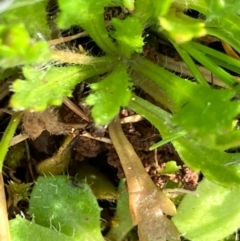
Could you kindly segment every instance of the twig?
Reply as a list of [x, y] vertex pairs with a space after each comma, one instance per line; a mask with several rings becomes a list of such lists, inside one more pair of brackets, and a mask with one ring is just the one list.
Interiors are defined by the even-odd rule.
[[[182, 61], [177, 61], [172, 58], [169, 57], [161, 54], [158, 54], [158, 60], [159, 60], [157, 64], [160, 66], [172, 71], [179, 73], [184, 76], [193, 77], [194, 77], [190, 70], [188, 68], [186, 64]], [[197, 65], [201, 73], [206, 80], [208, 82], [218, 86], [224, 87], [228, 86], [225, 83], [211, 73], [211, 71], [210, 71], [204, 67]], [[237, 81], [239, 81], [239, 78], [236, 78]]]
[[120, 122], [122, 123], [120, 124], [133, 123], [138, 122], [142, 120], [144, 120], [144, 119], [141, 115], [137, 114], [136, 115], [126, 116], [128, 117], [121, 118]]
[[89, 121], [89, 119], [83, 111], [72, 102], [69, 98], [65, 97], [63, 99], [63, 103], [70, 109], [78, 115], [83, 119], [87, 121], [88, 123]]
[[30, 137], [26, 134], [20, 134], [16, 136], [14, 136], [11, 140], [11, 141], [9, 145], [10, 146], [8, 147], [13, 146], [29, 138]]
[[112, 144], [112, 143], [111, 139], [104, 137], [95, 137], [91, 135], [91, 134], [87, 132], [83, 132], [83, 133], [79, 135], [85, 137], [86, 137], [96, 140], [110, 144]]
[[59, 61], [66, 63], [70, 63], [84, 65], [90, 65], [97, 62], [106, 61], [107, 58], [105, 57], [95, 57], [89, 56], [85, 54], [75, 53], [68, 51], [52, 50], [51, 52], [51, 56], [52, 60]]
[[10, 241], [10, 233], [8, 217], [6, 201], [5, 193], [4, 188], [4, 183], [2, 173], [1, 171], [0, 176], [0, 218], [0, 240], [3, 241]]
[[65, 37], [62, 37], [48, 41], [48, 44], [52, 46], [66, 42], [74, 40], [78, 38], [87, 36], [88, 34], [84, 31], [85, 32], [78, 33], [74, 35]]

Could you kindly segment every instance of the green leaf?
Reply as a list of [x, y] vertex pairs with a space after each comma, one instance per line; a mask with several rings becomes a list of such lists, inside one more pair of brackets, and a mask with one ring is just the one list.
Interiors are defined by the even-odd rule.
[[227, 72], [219, 66], [212, 60], [203, 52], [200, 44], [196, 44], [192, 42], [187, 42], [189, 43], [185, 43], [180, 46], [182, 48], [187, 52], [195, 59], [208, 69], [215, 75], [224, 82], [230, 87], [234, 87], [237, 82], [235, 78], [229, 73]]
[[83, 241], [89, 240], [90, 241], [96, 241], [94, 240], [105, 241], [101, 234], [100, 227], [100, 213], [101, 209], [99, 207], [96, 199], [92, 193], [90, 187], [85, 184], [77, 183], [66, 176], [53, 176], [51, 177], [39, 177], [33, 189], [30, 200], [29, 213], [34, 216], [34, 219], [37, 224], [56, 230], [70, 237], [74, 240]]
[[94, 68], [94, 66], [81, 66], [52, 67], [49, 69], [44, 71], [31, 67], [27, 66], [23, 68], [23, 73], [27, 80], [22, 80], [18, 79], [14, 82], [12, 88], [15, 93], [12, 97], [10, 101], [10, 105], [16, 110], [31, 109], [29, 110], [41, 111], [45, 109], [49, 105], [61, 105], [63, 96], [71, 96], [72, 90], [75, 85], [80, 82], [89, 77], [99, 74], [103, 73], [109, 69], [111, 65], [107, 65], [103, 66], [99, 66]]
[[239, 14], [240, 7], [240, 3], [238, 1], [228, 0], [220, 0], [222, 1], [214, 0], [210, 0], [208, 4], [209, 6], [209, 14], [207, 19], [209, 20], [212, 19], [219, 19], [223, 17], [225, 17], [226, 14], [235, 15]]
[[76, 173], [77, 173], [77, 180], [81, 181], [82, 182], [86, 182], [90, 187], [93, 193], [96, 197], [98, 199], [113, 200], [117, 200], [118, 196], [117, 192], [113, 184], [107, 177], [104, 173], [100, 172], [99, 170], [88, 164], [82, 164], [78, 169]]
[[91, 89], [95, 92], [91, 94], [86, 98], [86, 103], [93, 106], [92, 111], [92, 115], [96, 123], [100, 125], [104, 125], [108, 124], [111, 120], [119, 111], [121, 106], [126, 106], [130, 100], [131, 94], [129, 79], [129, 77], [126, 71], [126, 65], [118, 65], [108, 76], [98, 83], [91, 84]]
[[133, 78], [134, 83], [140, 87], [154, 98], [164, 106], [171, 110], [172, 113], [178, 112], [187, 101], [192, 98], [195, 98], [196, 96], [191, 95], [193, 89], [197, 88], [198, 86], [197, 84], [186, 79], [183, 79], [167, 70], [162, 67], [160, 67], [146, 59], [142, 58], [138, 58], [136, 62], [132, 66], [136, 71], [140, 73], [136, 78]]
[[[184, 80], [164, 69], [155, 65], [147, 60], [139, 58], [137, 64], [133, 65], [133, 68], [145, 76], [139, 77], [133, 78], [133, 80], [136, 84], [162, 104], [171, 110], [174, 114], [173, 119], [177, 125], [181, 127], [179, 131], [183, 130], [187, 131], [191, 134], [191, 138], [199, 141], [202, 145], [220, 149], [225, 148], [229, 148], [231, 145], [231, 141], [228, 137], [228, 142], [223, 143], [220, 138], [227, 135], [234, 135], [235, 139], [232, 143], [236, 144], [237, 136], [234, 132], [235, 123], [234, 121], [240, 109], [239, 102], [230, 100], [235, 96], [235, 92], [231, 90], [220, 90], [212, 89], [207, 86], [201, 86], [187, 80]], [[149, 81], [146, 77], [152, 79]]]
[[117, 40], [119, 49], [122, 54], [129, 58], [131, 54], [135, 52], [140, 53], [142, 52], [142, 48], [144, 44], [142, 36], [142, 28], [141, 24], [137, 18], [133, 17], [129, 17], [123, 20], [122, 20], [115, 18], [112, 19], [112, 24], [116, 30], [110, 34]]
[[132, 12], [133, 11], [135, 6], [134, 7], [135, 0], [121, 0], [123, 1], [123, 5], [127, 10], [128, 8], [128, 11]]
[[9, 222], [10, 228], [11, 237], [11, 241], [33, 241], [31, 240], [38, 241], [50, 240], [53, 241], [72, 241], [76, 240], [55, 230], [48, 228], [43, 227], [33, 222], [31, 222], [17, 215], [17, 217]]
[[239, 200], [240, 196], [240, 187], [235, 187], [227, 188], [211, 182], [205, 179], [199, 183], [199, 185], [196, 192], [192, 194], [186, 194], [183, 199], [178, 208], [177, 213], [172, 219], [176, 226], [186, 239], [197, 241], [207, 241], [205, 240], [217, 241], [221, 240], [235, 231], [239, 228], [240, 210], [240, 204]]
[[108, 240], [121, 241], [134, 226], [132, 220], [132, 219], [129, 208], [129, 202], [128, 193], [126, 187], [126, 181], [125, 179], [121, 179], [118, 187], [118, 191], [119, 197], [117, 201], [117, 205], [116, 212], [113, 219], [116, 223], [112, 225], [111, 230], [107, 233], [106, 237]]
[[223, 67], [234, 72], [238, 74], [240, 74], [239, 64], [239, 60], [236, 59], [226, 54], [216, 50], [208, 47], [204, 45], [195, 42], [191, 42], [192, 46], [199, 50], [212, 60], [218, 65]]
[[[240, 157], [240, 153], [228, 153], [208, 148], [202, 146], [198, 143], [187, 136], [183, 136], [173, 141], [173, 144], [179, 154], [181, 158], [187, 166], [196, 171], [201, 171], [205, 177], [209, 179], [222, 185], [229, 186], [233, 185], [240, 186], [240, 165], [232, 165], [232, 163], [238, 163]], [[129, 107], [135, 111], [140, 114], [152, 123], [160, 132], [163, 139], [173, 135], [173, 134], [178, 132], [178, 130], [172, 123], [172, 116], [168, 113], [160, 108], [138, 97], [134, 96], [130, 102]]]
[[154, 16], [158, 18], [158, 17], [163, 16], [167, 14], [170, 7], [172, 3], [172, 1], [170, 0], [161, 0], [163, 1], [155, 0], [151, 0], [151, 1], [153, 5], [154, 12]]
[[138, 18], [142, 25], [143, 26], [147, 26], [154, 21], [155, 21], [155, 18], [166, 15], [172, 3], [172, 1], [170, 0], [164, 0], [160, 1], [156, 0], [136, 0], [135, 3], [135, 8], [133, 14], [131, 15], [137, 18]]
[[240, 109], [240, 104], [236, 101], [230, 100], [234, 97], [235, 93], [234, 91], [227, 89], [211, 89], [207, 87], [203, 86], [196, 86], [196, 88], [192, 88], [191, 97], [177, 114], [173, 116], [173, 122], [184, 129], [190, 133], [194, 134], [194, 138], [196, 138], [200, 140], [202, 144], [209, 145], [213, 147], [216, 145], [216, 139], [220, 138], [224, 138], [227, 134], [234, 130], [236, 123], [236, 118]]
[[[0, 23], [9, 26], [16, 24], [22, 23], [26, 28], [28, 32], [33, 38], [39, 39], [45, 38], [50, 39], [50, 31], [49, 26], [47, 22], [47, 17], [46, 10], [47, 0], [36, 1], [26, 0], [15, 0], [6, 12], [2, 13], [1, 16]], [[21, 39], [18, 40], [21, 41]]]
[[215, 36], [219, 38], [233, 47], [236, 51], [240, 52], [239, 42], [240, 44], [240, 42], [238, 37], [240, 33], [240, 28], [238, 23], [239, 19], [240, 5], [239, 1], [225, 0], [220, 1], [216, 0], [211, 0], [208, 7], [209, 11], [206, 15], [206, 21], [205, 21], [208, 34]]
[[2, 68], [8, 68], [25, 64], [39, 63], [46, 62], [50, 56], [49, 51], [49, 47], [46, 42], [35, 42], [35, 43], [31, 40], [27, 31], [24, 26], [25, 25], [20, 24], [9, 27], [3, 26], [5, 25], [0, 25], [0, 64]]
[[147, 26], [149, 22], [153, 15], [154, 11], [153, 5], [152, 4], [152, 0], [136, 0], [135, 3], [135, 8], [133, 12], [132, 16], [138, 18], [142, 25], [143, 26]]
[[177, 165], [176, 161], [168, 161], [166, 164], [166, 165], [164, 169], [159, 171], [159, 173], [164, 174], [173, 174], [177, 171], [181, 169], [181, 167]]
[[207, 32], [205, 28], [205, 24], [201, 21], [191, 18], [183, 14], [178, 14], [176, 13], [172, 10], [169, 14], [164, 17], [160, 17], [159, 19], [161, 27], [168, 32], [168, 33], [175, 42], [180, 44], [191, 40], [196, 37], [201, 37], [207, 34]]
[[58, 26], [61, 28], [68, 28], [74, 25], [80, 26], [85, 29], [87, 33], [88, 33], [101, 49], [107, 53], [112, 54], [116, 52], [116, 48], [112, 41], [109, 37], [105, 26], [104, 17], [104, 7], [105, 7], [112, 2], [109, 0], [97, 0], [99, 1], [91, 0], [86, 1], [84, 0], [77, 0], [79, 1], [71, 0], [66, 1], [64, 0], [58, 0], [58, 4], [61, 11], [58, 18]]

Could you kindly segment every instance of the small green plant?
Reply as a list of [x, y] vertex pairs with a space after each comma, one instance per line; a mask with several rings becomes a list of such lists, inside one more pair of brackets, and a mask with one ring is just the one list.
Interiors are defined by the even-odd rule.
[[[226, 153], [229, 148], [240, 146], [240, 132], [236, 121], [240, 110], [239, 97], [240, 89], [238, 79], [229, 73], [229, 71], [239, 74], [239, 60], [197, 42], [197, 38], [210, 35], [222, 41], [240, 52], [239, 36], [240, 28], [237, 24], [239, 20], [240, 2], [228, 0], [217, 1], [189, 0], [182, 1], [162, 0], [117, 0], [88, 0], [58, 0], [59, 13], [54, 23], [60, 29], [69, 29], [72, 25], [84, 29], [104, 54], [97, 57], [86, 54], [76, 53], [66, 50], [53, 50], [50, 46], [51, 32], [46, 19], [46, 1], [28, 1], [16, 0], [1, 14], [0, 37], [0, 62], [2, 70], [2, 81], [13, 74], [20, 67], [24, 77], [13, 82], [11, 87], [13, 92], [9, 105], [16, 111], [1, 141], [0, 156], [0, 164], [2, 168], [8, 146], [20, 119], [21, 110], [42, 111], [49, 106], [60, 106], [64, 96], [70, 97], [75, 85], [84, 81], [90, 84], [91, 92], [86, 99], [86, 103], [92, 106], [92, 116], [96, 125], [108, 125], [118, 113], [121, 107], [127, 107], [143, 116], [157, 128], [164, 140], [171, 141], [186, 165], [195, 170], [203, 173], [205, 179], [199, 188], [199, 194], [202, 190], [201, 186], [207, 186], [217, 192], [204, 193], [203, 198], [198, 199], [200, 207], [207, 201], [210, 207], [203, 206], [194, 217], [194, 223], [199, 226], [189, 229], [188, 220], [184, 215], [191, 217], [195, 213], [189, 207], [196, 197], [186, 195], [179, 207], [179, 212], [172, 220], [184, 237], [194, 240], [221, 240], [239, 228], [231, 206], [236, 208], [235, 212], [239, 213], [240, 207], [235, 205], [240, 183], [240, 166], [230, 164], [239, 162], [240, 153]], [[152, 34], [172, 44], [194, 76], [194, 83], [180, 77], [144, 57], [143, 50], [148, 35]], [[212, 88], [196, 64], [196, 61], [209, 70], [220, 80], [225, 88]], [[123, 9], [124, 17], [113, 16], [107, 24], [104, 18], [104, 10], [118, 6]], [[139, 87], [169, 111], [167, 111], [134, 94], [134, 86]], [[13, 235], [20, 235], [17, 226], [28, 229], [29, 223], [18, 218], [10, 222]], [[230, 209], [225, 215], [233, 220], [226, 230], [219, 230], [218, 225], [224, 226], [228, 221], [221, 213], [222, 208]], [[222, 192], [230, 193], [224, 201], [212, 206], [207, 200], [216, 203]], [[208, 225], [200, 221], [202, 217], [212, 214], [214, 209], [215, 220], [209, 220]], [[63, 233], [73, 240], [80, 237], [77, 226], [75, 235], [62, 229]], [[199, 15], [195, 18], [187, 14], [187, 10], [196, 11]], [[42, 233], [49, 227], [49, 223], [39, 223], [36, 214], [36, 223], [45, 227]], [[98, 229], [98, 239], [94, 238], [88, 240], [103, 240]], [[32, 233], [31, 240], [37, 240]], [[200, 228], [204, 235], [199, 235]], [[82, 231], [87, 232], [83, 226]], [[222, 223], [217, 222], [220, 218]], [[91, 77], [95, 77], [93, 82]], [[74, 224], [70, 228], [75, 228]]]

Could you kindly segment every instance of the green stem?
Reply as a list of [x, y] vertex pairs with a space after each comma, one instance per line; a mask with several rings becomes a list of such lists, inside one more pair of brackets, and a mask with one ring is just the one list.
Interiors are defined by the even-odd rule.
[[5, 130], [4, 134], [0, 143], [0, 172], [2, 172], [2, 168], [4, 160], [8, 150], [10, 142], [21, 119], [22, 113], [23, 112], [17, 112], [12, 115], [10, 122], [8, 125], [7, 129]]
[[101, 14], [96, 14], [91, 20], [91, 15], [90, 13], [89, 20], [83, 23], [82, 26], [94, 41], [105, 53], [112, 54], [117, 52], [117, 49], [112, 40], [109, 36], [103, 17], [102, 18]]
[[[188, 94], [185, 90], [187, 87], [187, 85], [191, 85], [191, 82], [188, 83], [178, 76], [165, 69], [154, 64], [148, 60], [142, 58], [138, 58], [136, 62], [132, 66], [135, 70], [143, 75], [145, 79], [145, 86], [141, 85], [141, 80], [133, 79], [134, 82], [142, 88], [154, 98], [163, 105], [169, 109], [174, 113], [183, 103], [176, 103], [176, 96], [179, 101], [179, 96], [188, 98]], [[148, 77], [151, 81], [149, 86], [149, 82]], [[154, 94], [154, 92], [158, 92], [158, 94]]]
[[149, 148], [150, 152], [151, 151], [161, 146], [162, 146], [167, 143], [175, 140], [179, 138], [180, 137], [184, 136], [188, 133], [187, 132], [183, 130], [183, 131], [178, 132], [167, 138], [165, 138], [162, 140], [156, 143]]
[[207, 82], [203, 76], [194, 62], [188, 53], [176, 44], [175, 43], [171, 41], [174, 46], [182, 58], [184, 62], [185, 62], [189, 69], [192, 73], [197, 82], [202, 85], [209, 86]]
[[192, 44], [191, 42], [180, 45], [182, 48], [183, 49], [187, 52], [194, 58], [207, 68], [214, 74], [218, 77], [225, 83], [229, 86], [233, 86], [236, 81], [234, 77], [229, 74], [224, 70], [216, 64], [201, 51], [200, 49], [196, 48], [198, 46]]
[[216, 63], [216, 64], [221, 66], [236, 73], [240, 74], [239, 64], [239, 60], [235, 59], [234, 58], [227, 55], [211, 48], [210, 48], [198, 43], [192, 42], [192, 46], [198, 49], [202, 52], [208, 57]]

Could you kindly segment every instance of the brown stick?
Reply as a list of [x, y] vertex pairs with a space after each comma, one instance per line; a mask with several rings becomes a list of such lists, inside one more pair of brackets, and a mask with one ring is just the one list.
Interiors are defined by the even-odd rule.
[[5, 193], [4, 188], [4, 183], [2, 173], [0, 175], [0, 240], [3, 241], [11, 241], [10, 237], [10, 233], [8, 217], [6, 201]]

